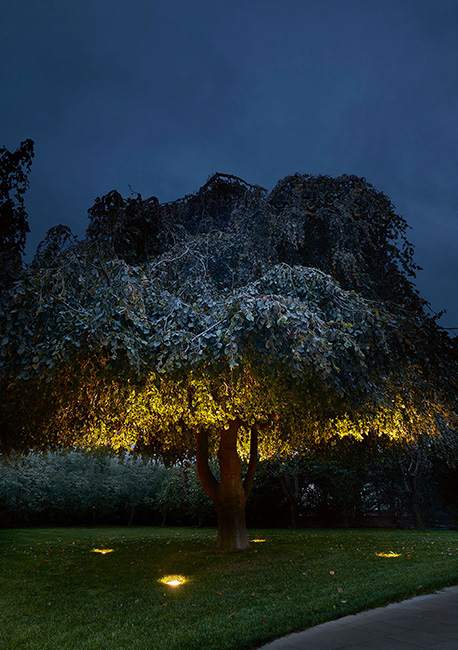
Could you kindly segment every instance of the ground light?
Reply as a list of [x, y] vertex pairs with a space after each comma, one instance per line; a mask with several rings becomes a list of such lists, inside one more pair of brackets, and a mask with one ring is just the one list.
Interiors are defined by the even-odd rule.
[[265, 539], [254, 539], [250, 540], [250, 543], [262, 543], [266, 541]]
[[399, 557], [402, 555], [398, 553], [394, 553], [391, 551], [387, 553], [376, 553], [377, 556], [380, 557], [388, 558]]
[[96, 553], [105, 554], [109, 553], [114, 552], [114, 549], [98, 549], [94, 548], [93, 550], [92, 548], [92, 552]]
[[184, 584], [187, 580], [185, 576], [181, 575], [173, 574], [175, 575], [169, 575], [165, 576], [158, 581], [162, 583], [169, 586], [175, 588], [180, 586]]

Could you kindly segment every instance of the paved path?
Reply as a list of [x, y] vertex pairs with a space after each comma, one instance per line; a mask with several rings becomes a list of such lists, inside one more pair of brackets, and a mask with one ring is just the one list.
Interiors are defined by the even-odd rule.
[[433, 650], [458, 650], [458, 585], [430, 595], [421, 596], [395, 604], [349, 616], [311, 628], [303, 632], [292, 634], [263, 646], [261, 650], [415, 650], [427, 648]]

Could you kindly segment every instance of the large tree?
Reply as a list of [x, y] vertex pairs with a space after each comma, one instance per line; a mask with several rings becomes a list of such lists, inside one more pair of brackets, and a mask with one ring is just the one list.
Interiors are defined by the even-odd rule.
[[[309, 441], [352, 432], [386, 412], [393, 391], [401, 387], [408, 364], [419, 363], [423, 346], [424, 314], [412, 286], [397, 279], [398, 300], [387, 302], [366, 280], [366, 257], [357, 255], [349, 277], [365, 286], [368, 297], [342, 287], [331, 274], [304, 265], [299, 258], [285, 258], [287, 246], [295, 247], [298, 214], [287, 220], [275, 189], [272, 197], [234, 177], [215, 176], [195, 195], [160, 207], [155, 200], [122, 199], [116, 192], [96, 201], [86, 239], [76, 244], [42, 248], [28, 271], [2, 299], [1, 412], [3, 450], [69, 446], [100, 446], [158, 453], [164, 456], [195, 455], [201, 484], [216, 506], [218, 521], [218, 547], [221, 551], [248, 548], [245, 509], [259, 451], [264, 455], [304, 447]], [[394, 226], [378, 238], [379, 265], [396, 264], [392, 237], [398, 234]], [[209, 455], [218, 457], [220, 475], [218, 480], [210, 470]], [[240, 455], [248, 459], [247, 475], [242, 479]], [[336, 245], [343, 233], [336, 232], [327, 246]], [[354, 245], [361, 246], [361, 232]]]

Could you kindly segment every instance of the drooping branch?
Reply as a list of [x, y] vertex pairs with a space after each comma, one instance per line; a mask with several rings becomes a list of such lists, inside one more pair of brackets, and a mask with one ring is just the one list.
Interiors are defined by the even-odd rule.
[[255, 425], [251, 428], [250, 439], [250, 457], [247, 472], [243, 484], [244, 490], [247, 498], [249, 496], [253, 481], [256, 467], [258, 450], [258, 431]]
[[197, 440], [196, 467], [198, 475], [204, 490], [213, 501], [216, 501], [219, 484], [212, 472], [209, 466], [208, 459], [208, 432], [204, 429], [200, 428], [197, 433]]

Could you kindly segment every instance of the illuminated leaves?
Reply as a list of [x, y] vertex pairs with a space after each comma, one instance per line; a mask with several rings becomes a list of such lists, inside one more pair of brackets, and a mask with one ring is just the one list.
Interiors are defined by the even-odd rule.
[[[67, 232], [57, 231], [53, 258], [40, 255], [2, 299], [0, 372], [8, 399], [1, 406], [8, 428], [22, 438], [26, 429], [30, 446], [54, 443], [111, 446], [117, 450], [138, 446], [172, 453], [192, 448], [192, 437], [200, 426], [215, 432], [236, 416], [242, 418], [241, 447], [248, 427], [258, 422], [268, 423], [268, 433], [261, 435], [264, 455], [296, 447], [305, 439], [326, 439], [334, 435], [359, 435], [370, 426], [391, 436], [409, 436], [428, 409], [427, 426], [434, 431], [439, 417], [454, 426], [454, 420], [438, 406], [442, 398], [423, 399], [425, 381], [406, 358], [412, 355], [422, 356], [422, 325], [394, 306], [366, 300], [361, 295], [379, 298], [379, 270], [384, 276], [399, 263], [404, 273], [414, 270], [409, 249], [393, 249], [395, 237], [404, 237], [405, 223], [393, 213], [389, 200], [358, 178], [291, 177], [278, 185], [267, 200], [266, 193], [237, 179], [213, 177], [199, 193], [167, 207], [138, 199], [126, 202], [115, 191], [97, 201], [91, 212], [91, 225], [85, 241], [67, 246]], [[397, 293], [414, 303], [415, 293], [398, 272], [392, 279]], [[418, 396], [410, 411], [412, 422], [407, 426], [400, 407], [413, 385]], [[31, 403], [30, 412], [21, 423], [15, 414]], [[142, 240], [141, 223], [151, 235], [151, 242]], [[345, 291], [334, 278], [345, 280]]]

